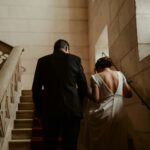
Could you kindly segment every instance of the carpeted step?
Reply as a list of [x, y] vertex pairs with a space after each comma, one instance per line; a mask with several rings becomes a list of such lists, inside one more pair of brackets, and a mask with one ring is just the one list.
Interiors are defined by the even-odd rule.
[[23, 102], [33, 102], [32, 96], [30, 95], [26, 95], [28, 96], [22, 96], [21, 95], [20, 100], [21, 104]]
[[[43, 150], [43, 138], [41, 137], [32, 137], [31, 142], [31, 150]], [[61, 145], [62, 139], [59, 137], [57, 141], [57, 150], [61, 150]]]
[[[31, 149], [34, 150], [43, 150], [43, 137], [42, 139], [43, 132], [42, 128], [40, 126], [38, 127], [33, 127], [32, 130], [32, 134], [31, 145]], [[61, 148], [62, 138], [60, 137], [58, 137], [57, 142], [57, 150], [61, 150]]]
[[27, 139], [31, 139], [32, 135], [32, 128], [28, 128], [26, 129], [13, 129], [12, 132], [12, 140], [18, 140]]
[[9, 141], [9, 150], [30, 150], [30, 148], [31, 140], [13, 140]]
[[18, 110], [33, 110], [34, 108], [34, 104], [31, 102], [22, 102], [24, 103], [19, 103], [18, 106]]
[[14, 122], [14, 126], [15, 130], [17, 128], [32, 128], [33, 124], [33, 119], [15, 119]]
[[32, 111], [34, 110], [18, 110], [16, 113], [16, 119], [33, 119], [34, 112]]
[[28, 95], [32, 96], [32, 91], [30, 90], [22, 90], [22, 96], [30, 96]]

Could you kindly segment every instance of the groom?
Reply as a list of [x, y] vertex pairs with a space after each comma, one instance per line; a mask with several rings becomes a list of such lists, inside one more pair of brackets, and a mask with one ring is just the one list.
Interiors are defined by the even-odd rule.
[[77, 140], [80, 128], [80, 121], [82, 117], [82, 108], [83, 100], [87, 90], [87, 84], [84, 72], [82, 67], [80, 57], [76, 56], [69, 53], [69, 43], [66, 41], [61, 39], [55, 42], [53, 54], [48, 55], [43, 57], [39, 59], [37, 64], [35, 73], [34, 78], [32, 90], [33, 94], [33, 99], [35, 106], [35, 108], [41, 121], [43, 129], [44, 146], [44, 150], [56, 150], [58, 136], [62, 136], [63, 141], [62, 144], [62, 150], [76, 150], [77, 144]]

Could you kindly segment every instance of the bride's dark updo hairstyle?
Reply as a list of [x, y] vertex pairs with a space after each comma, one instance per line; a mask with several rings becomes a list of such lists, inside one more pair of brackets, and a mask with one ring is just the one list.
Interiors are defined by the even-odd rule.
[[107, 68], [110, 68], [112, 66], [112, 62], [111, 58], [107, 57], [101, 57], [103, 58], [99, 58], [96, 63], [95, 66], [95, 70]]

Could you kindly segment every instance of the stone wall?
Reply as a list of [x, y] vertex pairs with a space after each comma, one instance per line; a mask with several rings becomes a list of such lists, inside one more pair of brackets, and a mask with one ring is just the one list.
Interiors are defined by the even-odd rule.
[[78, 55], [82, 58], [82, 62], [86, 73], [88, 74], [88, 27], [87, 20], [88, 22], [87, 7], [87, 1], [85, 0], [26, 0], [0, 0], [0, 40], [4, 41], [12, 45], [19, 45], [24, 47], [25, 51], [22, 57], [22, 65], [26, 68], [26, 72], [23, 74], [22, 79], [23, 85], [23, 89], [31, 89], [32, 82], [36, 63], [38, 58], [47, 54], [52, 53], [54, 43], [57, 39], [62, 38], [68, 40], [71, 46], [71, 52]]
[[[139, 61], [138, 46], [137, 40], [136, 17], [136, 9], [134, 0], [89, 0], [89, 42], [90, 52], [89, 50], [90, 58], [90, 70], [92, 73], [94, 65], [96, 56], [95, 55], [95, 46], [99, 37], [106, 25], [108, 29], [108, 41], [109, 53], [115, 65], [121, 70], [122, 70], [128, 79], [133, 81], [132, 85], [138, 92], [148, 104], [150, 101], [150, 86], [149, 88], [150, 82], [149, 78], [150, 70], [150, 56], [147, 57], [141, 61]], [[138, 140], [139, 141], [135, 141], [136, 145], [136, 149], [143, 149], [148, 150], [150, 147], [150, 127], [149, 129], [150, 123], [150, 112], [141, 102], [138, 97], [134, 94], [133, 98], [130, 100], [125, 100], [125, 104], [128, 115], [134, 130], [136, 131], [135, 135]]]
[[139, 56], [140, 60], [141, 60], [149, 55], [150, 55], [150, 33], [148, 29], [150, 25], [150, 1], [144, 0], [135, 0], [136, 2], [136, 13], [137, 27], [138, 43]]

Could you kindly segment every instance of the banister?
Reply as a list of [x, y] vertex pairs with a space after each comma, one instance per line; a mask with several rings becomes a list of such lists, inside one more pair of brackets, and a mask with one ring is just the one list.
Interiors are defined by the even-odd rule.
[[8, 86], [14, 72], [17, 64], [23, 51], [23, 48], [22, 48], [18, 46], [17, 46], [13, 48], [12, 51], [9, 56], [7, 60], [0, 71], [0, 104], [1, 104], [4, 94]]
[[[127, 81], [129, 85], [131, 88], [141, 101], [143, 105], [144, 104], [150, 111], [150, 106], [147, 104], [143, 98], [136, 90], [132, 85], [133, 81]], [[116, 70], [119, 70], [117, 66], [112, 62], [112, 64]], [[105, 56], [110, 57], [108, 56], [103, 52], [102, 51], [102, 56]]]

